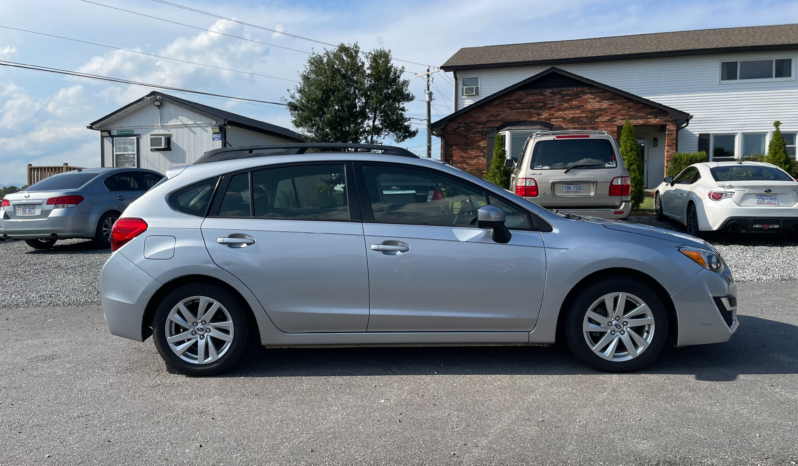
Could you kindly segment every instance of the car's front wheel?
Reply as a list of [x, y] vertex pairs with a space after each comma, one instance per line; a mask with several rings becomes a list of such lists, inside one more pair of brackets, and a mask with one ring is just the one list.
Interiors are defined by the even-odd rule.
[[666, 310], [658, 295], [647, 285], [639, 281], [623, 277], [597, 281], [581, 289], [567, 310], [565, 325], [565, 338], [571, 350], [580, 360], [598, 370], [612, 372], [629, 372], [639, 370], [651, 363], [660, 353], [667, 340], [669, 323]]
[[153, 326], [155, 345], [163, 359], [168, 365], [185, 374], [195, 376], [206, 376], [219, 374], [227, 370], [237, 362], [247, 345], [248, 335], [247, 314], [237, 299], [224, 289], [213, 285], [203, 284], [181, 286], [169, 293], [162, 301], [155, 312]]
[[29, 239], [24, 242], [29, 246], [34, 249], [40, 250], [44, 250], [51, 249], [57, 241], [56, 239]]
[[654, 203], [655, 219], [658, 221], [665, 221], [665, 217], [662, 209], [661, 200], [659, 193], [656, 193], [655, 196]]

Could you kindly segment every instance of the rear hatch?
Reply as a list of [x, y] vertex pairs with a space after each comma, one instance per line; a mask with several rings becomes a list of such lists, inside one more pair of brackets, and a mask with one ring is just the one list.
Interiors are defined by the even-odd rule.
[[[613, 208], [621, 205], [622, 195], [610, 195], [611, 184], [617, 178], [616, 183], [623, 183], [625, 171], [612, 143], [608, 138], [583, 135], [561, 135], [552, 139], [537, 141], [533, 147], [530, 166], [526, 167], [527, 178], [534, 178], [540, 193], [533, 201], [545, 207], [564, 207], [570, 209]], [[620, 186], [618, 192], [623, 192]]]
[[788, 208], [798, 206], [798, 183], [781, 170], [765, 165], [757, 165], [741, 164], [739, 165], [725, 165], [711, 168], [710, 171], [713, 177], [718, 183], [718, 192], [725, 192], [726, 196], [730, 195], [735, 203], [742, 207], [784, 207]]

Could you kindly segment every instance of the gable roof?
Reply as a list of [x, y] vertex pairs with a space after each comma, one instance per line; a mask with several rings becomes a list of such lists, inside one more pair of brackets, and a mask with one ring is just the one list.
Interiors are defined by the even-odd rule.
[[555, 67], [552, 67], [544, 71], [475, 102], [474, 103], [431, 124], [432, 129], [444, 127], [449, 120], [481, 106], [511, 92], [524, 88], [536, 88], [540, 89], [555, 88], [582, 87], [593, 86], [625, 97], [665, 111], [680, 124], [691, 119], [692, 115], [674, 108], [644, 98]]
[[798, 50], [798, 24], [785, 25], [727, 28], [644, 34], [587, 39], [462, 48], [440, 67], [446, 71], [464, 69], [563, 64], [665, 57], [762, 51]]
[[297, 142], [304, 142], [303, 136], [289, 129], [206, 105], [190, 101], [156, 91], [154, 91], [141, 98], [89, 124], [88, 129], [98, 130], [97, 126], [108, 120], [141, 104], [152, 100], [157, 97], [163, 100], [192, 110], [198, 113], [221, 121], [222, 124], [228, 124], [257, 132], [279, 137]]

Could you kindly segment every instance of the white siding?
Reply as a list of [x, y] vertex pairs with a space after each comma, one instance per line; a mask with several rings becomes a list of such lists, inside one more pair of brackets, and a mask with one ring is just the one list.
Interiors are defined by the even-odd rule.
[[242, 146], [264, 144], [294, 143], [294, 141], [251, 131], [236, 127], [232, 127], [226, 130], [226, 138], [229, 145], [234, 146]]
[[[158, 108], [153, 105], [152, 101], [148, 101], [133, 107], [126, 112], [109, 121], [105, 122], [102, 126], [103, 128], [124, 129], [131, 129], [157, 126], [159, 122]], [[216, 123], [216, 121], [180, 106], [174, 105], [170, 102], [162, 101], [161, 112], [161, 119], [160, 124], [165, 125], [211, 125]]]
[[[655, 135], [646, 136], [646, 148], [647, 152], [646, 175], [645, 185], [649, 188], [653, 188], [657, 187], [664, 177], [665, 167], [665, 145], [666, 133], [653, 134]], [[658, 138], [658, 146], [653, 148], [653, 139]]]
[[102, 138], [102, 148], [103, 146], [102, 155], [104, 156], [104, 160], [102, 166], [107, 167], [113, 167], [113, 142], [112, 138], [106, 137]]
[[[211, 125], [201, 126], [166, 126], [161, 127], [141, 128], [135, 132], [141, 135], [140, 142], [140, 168], [152, 169], [163, 173], [169, 168], [193, 163], [206, 151], [221, 148], [221, 141], [213, 141]], [[149, 141], [149, 134], [171, 134], [171, 151], [151, 151]]]
[[[798, 55], [797, 51], [792, 53], [765, 53], [729, 55], [715, 55], [564, 65], [557, 67], [573, 73], [689, 113], [694, 116], [687, 128], [679, 132], [678, 151], [696, 151], [699, 133], [771, 132], [775, 120], [781, 120], [783, 132], [798, 132], [798, 84], [795, 79]], [[757, 58], [793, 58], [793, 78], [787, 81], [719, 83], [720, 61]], [[463, 77], [480, 76], [480, 96], [467, 100], [458, 95], [458, 110], [478, 100], [547, 69], [549, 66], [457, 71], [458, 84]]]

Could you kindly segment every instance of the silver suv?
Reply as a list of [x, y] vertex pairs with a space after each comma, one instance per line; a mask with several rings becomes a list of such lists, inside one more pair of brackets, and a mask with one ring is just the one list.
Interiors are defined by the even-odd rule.
[[625, 219], [631, 211], [630, 180], [614, 139], [605, 131], [550, 131], [537, 133], [529, 138], [519, 160], [515, 161], [508, 160], [506, 165], [516, 168], [511, 177], [511, 191], [545, 208], [573, 214], [611, 219]]
[[167, 171], [168, 180], [156, 186], [127, 208], [112, 230], [112, 253], [101, 273], [102, 304], [110, 333], [141, 342], [153, 334], [156, 348], [168, 364], [187, 374], [208, 375], [226, 370], [240, 357], [250, 338], [268, 347], [367, 345], [545, 345], [564, 339], [578, 358], [596, 368], [609, 371], [638, 370], [655, 359], [668, 340], [679, 346], [727, 341], [737, 328], [735, 283], [718, 252], [702, 240], [661, 229], [554, 214], [503, 189], [450, 166], [420, 158], [402, 149], [380, 146], [302, 145], [223, 148], [206, 153], [193, 166]]

